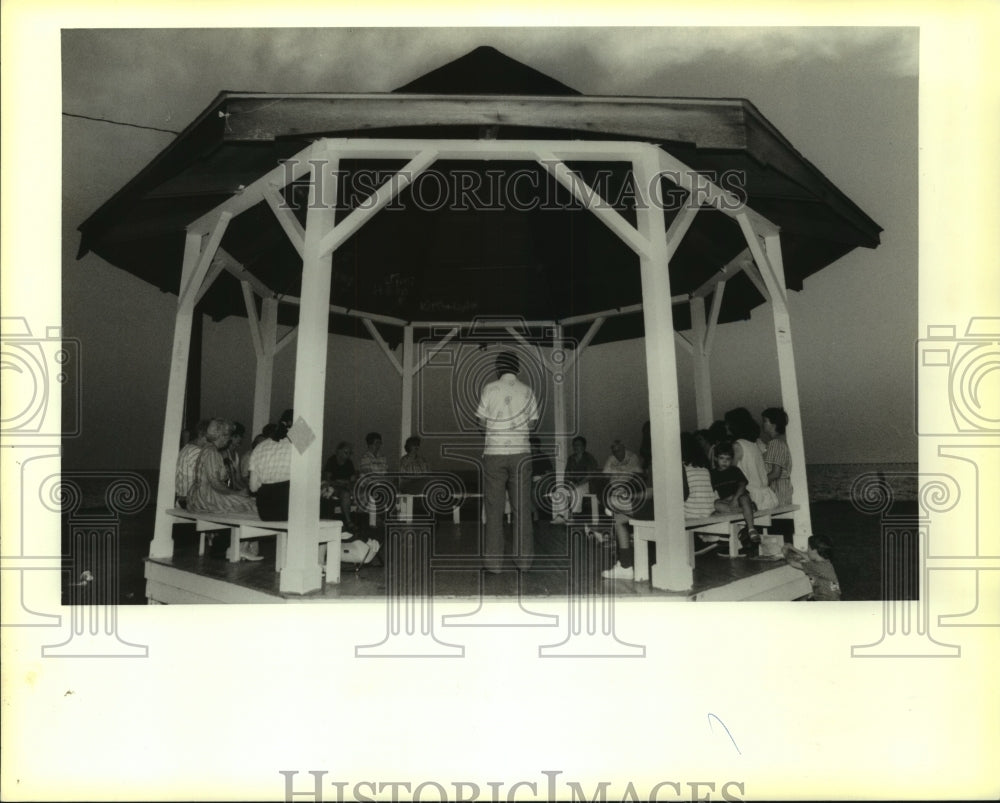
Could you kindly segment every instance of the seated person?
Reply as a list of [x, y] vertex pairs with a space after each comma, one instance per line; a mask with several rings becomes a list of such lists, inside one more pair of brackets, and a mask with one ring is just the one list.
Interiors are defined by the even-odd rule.
[[[400, 461], [400, 474], [405, 475], [399, 479], [399, 493], [404, 494], [410, 494], [419, 495], [423, 493], [425, 485], [429, 479], [426, 475], [431, 474], [431, 468], [428, 461], [421, 455], [421, 448], [422, 442], [420, 436], [410, 436], [404, 443], [405, 452]], [[426, 514], [427, 510], [421, 499], [416, 499], [414, 503], [416, 510], [420, 511], [421, 515]]]
[[351, 517], [352, 493], [357, 476], [357, 472], [351, 459], [352, 449], [350, 444], [344, 440], [337, 444], [334, 455], [329, 458], [324, 466], [322, 498], [336, 500], [340, 506], [342, 520], [346, 531], [352, 532], [356, 530]]
[[625, 448], [622, 440], [615, 440], [610, 448], [612, 452], [604, 466], [603, 472], [609, 481], [602, 494], [605, 506], [611, 509], [617, 546], [615, 566], [602, 572], [602, 576], [608, 579], [632, 579], [634, 575], [634, 549], [632, 545], [631, 531], [628, 522], [630, 518], [642, 518], [651, 519], [653, 514], [652, 485], [652, 465], [651, 454], [649, 468], [645, 472], [638, 456]]
[[268, 521], [287, 521], [289, 506], [291, 453], [292, 445], [286, 434], [291, 427], [293, 418], [291, 410], [286, 410], [277, 425], [271, 429], [268, 437], [253, 450], [248, 461], [250, 475], [249, 488], [257, 497], [258, 510], [262, 519]]
[[754, 525], [753, 513], [756, 509], [747, 490], [747, 479], [741, 470], [734, 465], [734, 454], [733, 445], [728, 441], [717, 444], [714, 451], [716, 468], [710, 472], [712, 485], [719, 497], [714, 504], [715, 511], [721, 513], [742, 513], [747, 526], [747, 534], [751, 542], [759, 542], [760, 537]]
[[175, 476], [175, 492], [177, 505], [182, 508], [187, 508], [187, 497], [194, 483], [196, 467], [200, 453], [207, 443], [206, 435], [209, 420], [201, 420], [198, 425], [196, 438], [183, 446], [178, 455]]
[[381, 435], [377, 432], [371, 432], [366, 435], [366, 440], [367, 450], [360, 460], [358, 468], [359, 475], [372, 474], [386, 474], [388, 471], [388, 462], [386, 457], [380, 453], [383, 443]]
[[713, 487], [706, 454], [695, 436], [690, 433], [681, 433], [681, 454], [684, 471], [684, 478], [689, 492], [685, 495], [684, 513], [686, 518], [705, 518], [716, 512], [715, 505], [717, 495]]
[[[212, 419], [208, 424], [206, 432], [206, 444], [199, 454], [195, 472], [195, 478], [187, 499], [187, 509], [196, 512], [219, 512], [257, 515], [256, 503], [246, 488], [236, 489], [230, 487], [231, 475], [224, 461], [224, 455], [234, 428], [232, 422], [222, 419]], [[263, 559], [257, 554], [257, 543], [241, 543], [240, 558], [254, 561]]]
[[532, 518], [537, 520], [540, 514], [551, 514], [551, 504], [548, 494], [550, 490], [554, 472], [554, 466], [552, 460], [542, 451], [540, 438], [533, 435], [529, 437], [531, 451], [531, 477], [532, 481], [531, 494], [531, 508]]
[[[577, 435], [572, 442], [572, 452], [567, 460], [565, 470], [565, 481], [572, 484], [574, 488], [573, 503], [570, 513], [577, 514], [582, 511], [583, 495], [591, 493], [590, 482], [600, 471], [596, 458], [586, 450], [587, 443], [585, 438]], [[553, 520], [559, 522], [565, 521], [569, 499], [559, 499]]]
[[422, 442], [420, 437], [416, 436], [410, 436], [405, 442], [404, 447], [405, 453], [400, 460], [400, 472], [404, 474], [425, 474], [430, 473], [430, 466], [427, 460], [422, 456], [420, 451]]

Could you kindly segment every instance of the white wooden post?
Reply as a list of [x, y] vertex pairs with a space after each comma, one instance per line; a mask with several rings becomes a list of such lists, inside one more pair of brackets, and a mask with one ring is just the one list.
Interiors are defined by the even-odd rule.
[[[306, 223], [294, 386], [294, 413], [296, 422], [292, 448], [290, 494], [286, 563], [280, 574], [280, 592], [303, 594], [320, 588], [322, 581], [318, 558], [321, 474], [332, 253], [323, 247], [322, 240], [334, 229], [337, 191], [336, 182], [337, 159], [319, 155], [312, 160], [312, 188]], [[333, 567], [335, 576], [327, 575], [327, 582], [339, 583], [339, 562]], [[304, 446], [305, 426], [312, 434]]]
[[[568, 436], [566, 420], [566, 408], [565, 387], [568, 380], [569, 362], [565, 357], [562, 326], [557, 325], [554, 329], [552, 349], [552, 354], [562, 353], [564, 357], [563, 361], [553, 364], [553, 372], [554, 431], [556, 450], [555, 460], [556, 464], [555, 469], [557, 482], [562, 483], [568, 451]], [[574, 400], [575, 405], [579, 400]]]
[[259, 329], [261, 350], [257, 354], [256, 374], [251, 438], [257, 435], [270, 420], [274, 357], [276, 348], [278, 300], [266, 297], [262, 302], [262, 309]]
[[[167, 509], [174, 507], [175, 495], [175, 476], [180, 440], [195, 299], [194, 293], [179, 296], [177, 309], [162, 442], [153, 540], [148, 554], [152, 558], [172, 558], [174, 546], [172, 536], [174, 519], [165, 513]], [[203, 235], [188, 233], [186, 237], [180, 288], [188, 288], [201, 255]]]
[[402, 455], [405, 451], [405, 443], [412, 433], [413, 405], [414, 357], [413, 325], [406, 325], [403, 332], [402, 373], [401, 413], [400, 448], [398, 454]]
[[653, 484], [655, 504], [655, 523], [660, 543], [667, 543], [666, 554], [659, 554], [651, 572], [651, 583], [655, 587], [678, 591], [689, 591], [693, 584], [693, 543], [684, 526], [682, 466], [680, 456], [680, 421], [669, 268], [669, 254], [674, 252], [691, 218], [683, 210], [675, 219], [669, 235], [665, 230], [663, 210], [657, 185], [659, 178], [657, 148], [650, 146], [632, 162], [640, 200], [637, 206], [637, 230], [648, 243], [645, 254], [640, 255], [640, 264], [653, 465]]
[[693, 332], [693, 348], [694, 382], [697, 422], [699, 429], [707, 429], [712, 424], [713, 415], [710, 366], [710, 355], [707, 332], [704, 297], [698, 296], [690, 299], [690, 310]]
[[800, 549], [807, 549], [808, 538], [812, 533], [803, 432], [789, 313], [787, 308], [785, 279], [779, 234], [765, 236], [765, 249], [769, 266], [761, 266], [761, 270], [770, 292], [776, 342], [782, 405], [789, 417], [789, 422], [785, 434], [792, 460], [791, 479], [793, 490], [793, 502], [799, 505], [799, 510], [794, 513], [795, 532], [794, 545]]

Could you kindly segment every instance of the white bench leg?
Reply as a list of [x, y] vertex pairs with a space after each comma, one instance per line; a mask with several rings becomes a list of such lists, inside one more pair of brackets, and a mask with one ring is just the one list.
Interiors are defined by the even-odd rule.
[[400, 494], [398, 497], [398, 507], [399, 517], [401, 521], [408, 523], [412, 522], [413, 514], [413, 505], [414, 497], [410, 494]]
[[276, 571], [280, 572], [285, 567], [287, 548], [287, 532], [278, 532], [276, 536], [276, 557], [275, 559]]
[[453, 508], [453, 523], [457, 526], [460, 522], [460, 504], [456, 504]]
[[599, 523], [599, 512], [596, 494], [587, 494], [583, 497], [590, 500], [591, 515], [592, 523], [595, 525]]
[[[649, 541], [644, 538], [643, 528], [636, 526], [633, 533], [633, 545], [634, 579], [637, 581], [644, 581], [649, 579], [648, 545]], [[660, 558], [660, 551], [658, 547], [657, 553], [658, 561]]]
[[227, 550], [227, 558], [230, 563], [238, 563], [240, 560], [240, 547], [239, 528], [230, 528], [230, 542], [229, 547]]
[[198, 555], [203, 556], [205, 552], [206, 540], [206, 532], [202, 531], [198, 533], [199, 537], [199, 542]]
[[735, 522], [730, 525], [730, 532], [728, 542], [728, 557], [733, 558], [738, 557], [741, 546], [739, 535], [739, 531], [745, 526], [745, 522]]

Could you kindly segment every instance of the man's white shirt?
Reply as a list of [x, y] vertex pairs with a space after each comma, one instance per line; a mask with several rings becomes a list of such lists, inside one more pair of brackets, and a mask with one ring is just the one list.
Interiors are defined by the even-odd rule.
[[484, 455], [519, 454], [530, 452], [529, 434], [531, 425], [539, 416], [537, 401], [531, 388], [518, 380], [513, 373], [505, 373], [498, 379], [485, 385], [476, 415], [485, 422], [486, 432]]

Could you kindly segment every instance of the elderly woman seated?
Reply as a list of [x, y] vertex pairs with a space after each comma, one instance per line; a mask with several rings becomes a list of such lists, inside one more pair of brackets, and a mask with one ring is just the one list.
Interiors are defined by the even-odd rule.
[[[225, 462], [227, 449], [235, 428], [232, 422], [218, 418], [210, 420], [206, 429], [206, 445], [200, 452], [196, 466], [194, 481], [187, 498], [187, 509], [196, 512], [219, 512], [257, 514], [256, 503], [245, 487], [233, 488], [231, 473]], [[250, 560], [261, 560], [252, 545], [246, 544], [241, 546], [241, 557]]]

